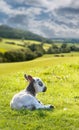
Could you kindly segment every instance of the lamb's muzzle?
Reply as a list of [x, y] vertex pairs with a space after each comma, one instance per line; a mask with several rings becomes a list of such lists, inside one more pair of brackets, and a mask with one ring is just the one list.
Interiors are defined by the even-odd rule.
[[48, 87], [44, 87], [43, 92], [46, 92], [47, 88]]

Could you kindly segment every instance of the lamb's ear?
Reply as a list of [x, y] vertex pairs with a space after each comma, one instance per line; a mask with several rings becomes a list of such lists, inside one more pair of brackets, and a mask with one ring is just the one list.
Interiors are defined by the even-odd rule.
[[31, 82], [33, 79], [33, 77], [29, 75], [24, 74], [24, 76], [26, 80]]

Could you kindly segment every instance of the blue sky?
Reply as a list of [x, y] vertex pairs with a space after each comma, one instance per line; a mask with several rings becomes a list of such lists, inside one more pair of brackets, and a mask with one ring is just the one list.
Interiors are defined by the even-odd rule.
[[0, 25], [2, 24], [6, 24], [8, 25], [16, 28], [16, 27], [31, 31], [42, 36], [50, 38], [57, 37], [74, 38], [79, 38], [79, 0], [0, 0]]

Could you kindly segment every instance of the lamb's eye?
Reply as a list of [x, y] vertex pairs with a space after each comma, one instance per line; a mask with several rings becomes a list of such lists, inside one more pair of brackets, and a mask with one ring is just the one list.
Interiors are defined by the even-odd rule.
[[42, 82], [38, 82], [39, 85], [42, 86], [43, 86], [43, 83]]

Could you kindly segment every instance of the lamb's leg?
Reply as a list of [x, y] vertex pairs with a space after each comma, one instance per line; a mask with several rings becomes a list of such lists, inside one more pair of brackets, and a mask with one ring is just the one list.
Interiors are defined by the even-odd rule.
[[35, 105], [36, 109], [53, 109], [54, 107], [55, 106], [49, 105], [45, 105], [41, 103], [40, 104], [37, 100], [37, 102], [35, 102]]

